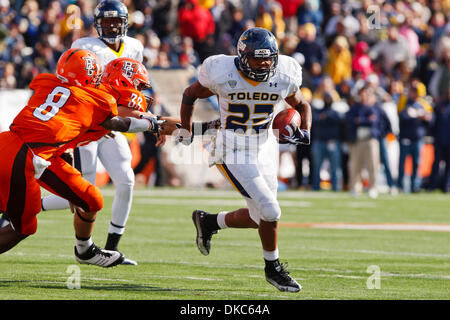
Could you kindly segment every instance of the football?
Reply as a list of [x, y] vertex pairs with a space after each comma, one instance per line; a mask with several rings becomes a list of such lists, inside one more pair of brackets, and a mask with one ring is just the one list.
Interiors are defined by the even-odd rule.
[[294, 127], [293, 125], [300, 127], [301, 121], [301, 117], [299, 113], [295, 109], [291, 108], [287, 108], [276, 115], [273, 120], [272, 128], [275, 136], [279, 142], [286, 142], [279, 136], [284, 135], [289, 136], [293, 133]]

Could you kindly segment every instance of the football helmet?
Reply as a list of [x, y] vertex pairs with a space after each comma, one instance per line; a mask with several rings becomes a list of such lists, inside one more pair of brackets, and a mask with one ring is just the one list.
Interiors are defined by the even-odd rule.
[[89, 85], [96, 85], [100, 82], [101, 76], [101, 64], [99, 59], [91, 50], [77, 48], [73, 48], [64, 52], [58, 60], [56, 73], [57, 77], [65, 83], [72, 85], [84, 86]]
[[102, 0], [96, 7], [94, 11], [94, 24], [100, 38], [108, 43], [113, 44], [126, 35], [129, 26], [128, 13], [127, 7], [119, 0]]
[[125, 87], [132, 87], [140, 91], [150, 90], [151, 86], [147, 70], [146, 69], [143, 64], [136, 60], [129, 58], [119, 58], [111, 61], [106, 65], [104, 71], [102, 79], [103, 79], [103, 83], [107, 83], [114, 86]]
[[[269, 31], [263, 28], [256, 27], [246, 30], [240, 37], [237, 44], [238, 60], [237, 65], [239, 69], [246, 77], [259, 82], [265, 82], [275, 73], [275, 69], [278, 63], [278, 45], [275, 36]], [[269, 68], [252, 68], [249, 63], [249, 57], [258, 58], [271, 58], [271, 64]]]

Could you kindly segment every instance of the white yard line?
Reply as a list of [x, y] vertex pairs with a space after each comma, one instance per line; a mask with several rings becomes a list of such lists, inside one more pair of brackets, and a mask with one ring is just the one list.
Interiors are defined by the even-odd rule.
[[[161, 198], [136, 198], [134, 201], [135, 203], [146, 204], [162, 205], [173, 206], [195, 206], [193, 205], [202, 206], [217, 206], [221, 207], [225, 205], [230, 206], [246, 206], [246, 203], [244, 199], [226, 199], [224, 204], [224, 199], [176, 199], [176, 200], [168, 198], [167, 199]], [[311, 207], [313, 203], [305, 201], [298, 201], [280, 200], [279, 202], [281, 206], [288, 207]]]
[[280, 227], [293, 228], [306, 228], [329, 229], [339, 229], [362, 230], [378, 230], [411, 231], [431, 231], [450, 232], [450, 224], [443, 224], [421, 223], [330, 223], [325, 222], [323, 223], [286, 223], [280, 223]]

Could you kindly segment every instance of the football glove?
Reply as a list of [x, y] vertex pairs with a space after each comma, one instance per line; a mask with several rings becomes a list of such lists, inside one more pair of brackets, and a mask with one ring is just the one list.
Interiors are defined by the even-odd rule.
[[200, 135], [204, 135], [206, 133], [210, 130], [217, 130], [220, 126], [220, 119], [218, 119], [211, 121], [198, 123], [200, 122], [193, 122], [192, 125], [192, 133], [188, 132], [188, 131], [181, 128], [181, 124], [176, 124], [178, 131], [176, 139], [179, 142], [187, 146], [187, 145], [191, 144], [194, 138], [194, 136]]
[[69, 164], [73, 166], [73, 158], [71, 153], [69, 152], [65, 152], [61, 154], [60, 157], [62, 159]]
[[150, 116], [142, 114], [140, 115], [140, 119], [145, 119], [149, 121], [151, 125], [151, 127], [148, 131], [155, 134], [159, 135], [159, 131], [161, 130], [161, 126], [167, 121], [165, 120], [160, 120], [159, 117], [154, 116]]
[[194, 136], [187, 130], [182, 128], [181, 125], [182, 124], [177, 123], [176, 126], [178, 128], [177, 132], [177, 136], [175, 138], [178, 142], [186, 146], [190, 145], [192, 143]]
[[288, 136], [284, 135], [279, 136], [287, 142], [292, 144], [297, 145], [303, 144], [308, 145], [310, 144], [310, 134], [307, 130], [303, 129], [298, 128], [300, 127], [295, 126], [295, 130], [293, 131], [292, 135]]

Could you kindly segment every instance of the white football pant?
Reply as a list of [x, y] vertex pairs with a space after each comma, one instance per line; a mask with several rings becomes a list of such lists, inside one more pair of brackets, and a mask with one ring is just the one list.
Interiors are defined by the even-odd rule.
[[[224, 148], [227, 150], [223, 159], [223, 163], [216, 163], [219, 170], [229, 181], [244, 197], [247, 203], [251, 219], [258, 224], [261, 219], [270, 222], [279, 220], [281, 215], [281, 210], [277, 198], [278, 176], [278, 143], [269, 140], [260, 146], [259, 152], [253, 149], [236, 149]], [[220, 138], [215, 148], [222, 148]]]

